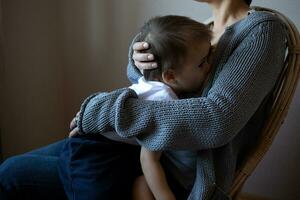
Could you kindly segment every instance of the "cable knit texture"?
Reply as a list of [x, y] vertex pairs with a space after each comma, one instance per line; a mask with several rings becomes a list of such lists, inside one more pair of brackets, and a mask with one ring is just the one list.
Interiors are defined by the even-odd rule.
[[[131, 89], [121, 89], [105, 94], [101, 93], [84, 102], [81, 108], [78, 125], [83, 134], [98, 133], [115, 130], [120, 137], [136, 137], [142, 145], [151, 150], [189, 149], [198, 151], [197, 158], [196, 174], [193, 187], [189, 196], [189, 200], [220, 199], [225, 199], [234, 176], [239, 151], [248, 138], [254, 137], [256, 123], [260, 122], [262, 117], [258, 116], [252, 125], [246, 126], [249, 121], [256, 111], [262, 109], [261, 103], [272, 89], [283, 65], [285, 50], [286, 33], [280, 21], [274, 16], [268, 13], [256, 11], [226, 29], [217, 46], [213, 63], [214, 73], [208, 84], [202, 97], [170, 101], [164, 101], [156, 102], [140, 100]], [[130, 49], [128, 71], [128, 78], [135, 83], [141, 75], [134, 65], [131, 58], [132, 51]]]

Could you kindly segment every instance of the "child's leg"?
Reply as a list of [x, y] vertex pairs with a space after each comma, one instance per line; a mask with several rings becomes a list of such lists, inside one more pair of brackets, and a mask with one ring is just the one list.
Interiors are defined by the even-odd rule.
[[150, 189], [147, 184], [145, 177], [142, 175], [138, 177], [137, 177], [134, 182], [133, 187], [133, 200], [155, 200], [153, 195]]

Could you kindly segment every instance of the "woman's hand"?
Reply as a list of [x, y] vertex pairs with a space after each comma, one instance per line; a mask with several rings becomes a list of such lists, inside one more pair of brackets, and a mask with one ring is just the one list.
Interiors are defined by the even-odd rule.
[[75, 117], [74, 117], [70, 123], [70, 130], [73, 130], [77, 125], [77, 121], [79, 114], [79, 112], [78, 112]]
[[77, 121], [79, 116], [79, 112], [78, 112], [75, 117], [74, 117], [70, 123], [70, 130], [71, 130], [69, 134], [69, 137], [71, 137], [75, 136], [79, 134], [79, 130], [77, 126]]
[[143, 51], [149, 49], [149, 44], [146, 42], [137, 42], [133, 44], [133, 54], [132, 58], [134, 61], [135, 66], [141, 71], [141, 73], [145, 70], [149, 69], [153, 69], [157, 67], [157, 64], [154, 59], [154, 55], [150, 53], [143, 53]]
[[79, 135], [79, 131], [78, 127], [75, 127], [74, 129], [70, 131], [69, 135], [69, 139], [71, 137], [77, 136], [75, 135]]

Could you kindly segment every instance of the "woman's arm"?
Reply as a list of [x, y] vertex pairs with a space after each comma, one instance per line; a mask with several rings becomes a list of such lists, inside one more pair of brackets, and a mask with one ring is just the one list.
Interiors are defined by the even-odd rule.
[[95, 97], [86, 102], [82, 107], [78, 126], [81, 133], [99, 133], [114, 129], [122, 137], [137, 137], [142, 145], [151, 150], [180, 149], [206, 149], [219, 147], [229, 142], [245, 125], [257, 109], [264, 98], [271, 90], [275, 83], [283, 65], [285, 50], [285, 32], [281, 24], [275, 20], [271, 20], [259, 24], [246, 36], [240, 44], [232, 53], [226, 63], [220, 63], [222, 69], [213, 84], [206, 97], [179, 100], [177, 101], [157, 102], [140, 100], [132, 90], [128, 89], [117, 90], [105, 95]]
[[154, 195], [155, 199], [164, 200], [174, 200], [176, 199], [170, 188], [169, 188], [167, 180], [163, 169], [160, 163], [161, 152], [157, 152], [149, 151], [146, 148], [142, 147], [141, 150], [141, 155], [140, 157], [142, 169], [147, 183], [151, 190], [153, 195]]

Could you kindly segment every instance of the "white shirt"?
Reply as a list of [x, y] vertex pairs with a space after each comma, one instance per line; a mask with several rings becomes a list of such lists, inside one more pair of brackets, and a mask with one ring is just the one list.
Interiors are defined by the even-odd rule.
[[156, 81], [146, 81], [142, 76], [138, 81], [138, 83], [136, 84], [131, 85], [129, 88], [133, 90], [137, 93], [138, 97], [145, 100], [158, 101], [174, 100], [178, 98], [174, 92], [169, 86], [162, 82]]
[[[138, 84], [132, 84], [129, 88], [135, 91], [140, 99], [148, 100], [153, 101], [165, 101], [174, 100], [178, 99], [178, 98], [172, 89], [167, 85], [161, 82], [157, 81], [146, 81], [143, 76], [138, 80]], [[131, 144], [135, 144], [137, 145], [135, 138], [122, 138], [115, 132], [108, 132], [101, 134], [104, 136], [112, 140], [129, 143]]]

